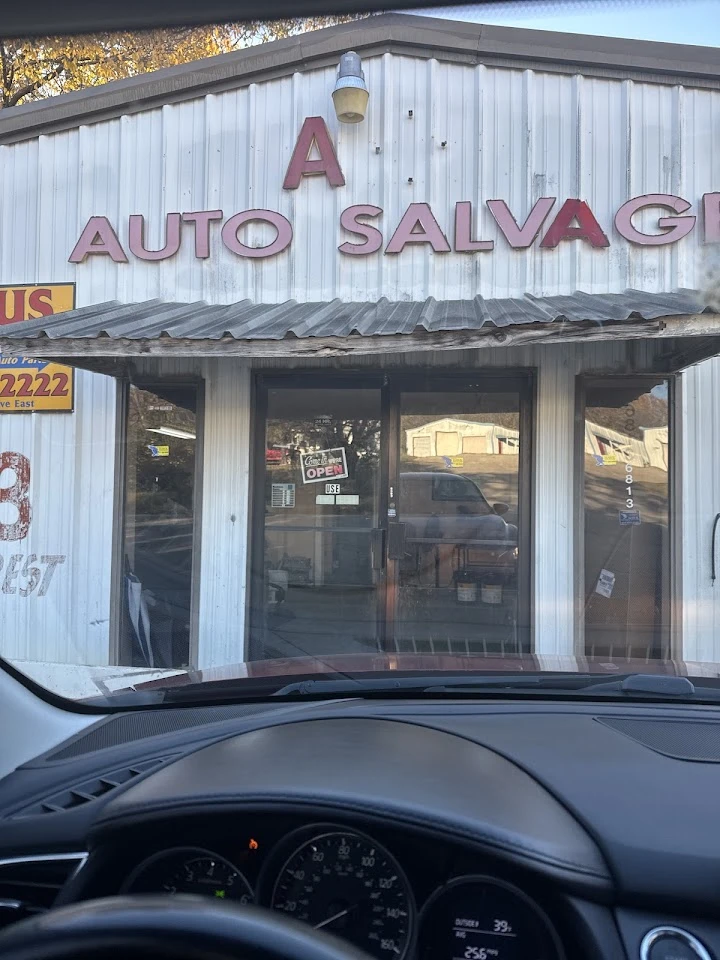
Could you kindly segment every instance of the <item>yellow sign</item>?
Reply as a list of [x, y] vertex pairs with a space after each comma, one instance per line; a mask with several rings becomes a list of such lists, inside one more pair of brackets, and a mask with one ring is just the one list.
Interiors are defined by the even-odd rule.
[[464, 456], [453, 456], [449, 459], [451, 459], [451, 463], [452, 467], [458, 468], [462, 468], [464, 465]]
[[25, 320], [52, 316], [75, 308], [75, 283], [64, 283], [52, 285], [14, 285], [0, 286], [0, 326], [11, 324]]
[[604, 465], [617, 465], [617, 456], [614, 452], [609, 454], [604, 454], [602, 458]]
[[[69, 412], [73, 411], [74, 395], [74, 373], [72, 368], [28, 357], [0, 357], [0, 413]], [[0, 286], [0, 338], [4, 327], [25, 320], [47, 317], [73, 309], [75, 305], [75, 286], [72, 282], [53, 285], [22, 285]]]
[[39, 412], [69, 412], [73, 410], [74, 386], [73, 370], [61, 365], [25, 357], [19, 358], [0, 357], [0, 413]]

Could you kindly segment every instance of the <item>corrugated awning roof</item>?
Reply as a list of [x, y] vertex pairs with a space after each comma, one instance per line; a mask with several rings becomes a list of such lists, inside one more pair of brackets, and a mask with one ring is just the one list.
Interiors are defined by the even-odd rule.
[[702, 305], [698, 291], [686, 290], [660, 294], [629, 290], [616, 294], [590, 294], [579, 291], [565, 296], [538, 297], [527, 294], [521, 298], [456, 300], [439, 301], [431, 298], [421, 302], [380, 300], [376, 302], [331, 302], [259, 304], [246, 300], [228, 305], [211, 305], [203, 302], [181, 303], [156, 300], [124, 304], [115, 301], [84, 307], [53, 316], [11, 324], [0, 328], [0, 341], [36, 339], [98, 339], [149, 340], [163, 338], [190, 340], [213, 340], [227, 337], [239, 340], [280, 340], [286, 337], [347, 337], [354, 335], [366, 337], [408, 334], [420, 329], [429, 333], [481, 329], [486, 323], [500, 328], [515, 325], [592, 322], [600, 325], [635, 319], [651, 321], [666, 317], [698, 314], [711, 309]]

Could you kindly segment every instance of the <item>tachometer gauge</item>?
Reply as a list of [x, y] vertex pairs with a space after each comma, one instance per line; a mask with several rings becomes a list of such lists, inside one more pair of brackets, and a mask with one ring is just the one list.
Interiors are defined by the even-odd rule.
[[492, 878], [472, 876], [453, 880], [432, 896], [423, 909], [420, 922], [418, 957], [422, 960], [562, 960], [562, 949], [553, 928], [539, 907], [522, 892], [510, 885]]
[[335, 831], [318, 835], [305, 842], [293, 852], [281, 870], [274, 887], [271, 906], [320, 930], [325, 930], [346, 939], [373, 957], [400, 960], [406, 955], [412, 938], [415, 910], [411, 891], [403, 871], [389, 852], [371, 838], [354, 832]]
[[124, 886], [124, 892], [189, 893], [244, 903], [253, 902], [254, 896], [251, 886], [239, 869], [226, 859], [210, 851], [199, 848], [175, 848], [157, 853], [139, 865]]

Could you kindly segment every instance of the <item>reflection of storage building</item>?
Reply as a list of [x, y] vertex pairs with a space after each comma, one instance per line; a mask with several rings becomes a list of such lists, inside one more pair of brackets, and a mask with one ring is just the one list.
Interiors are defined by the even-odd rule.
[[479, 423], [461, 419], [443, 418], [406, 431], [406, 448], [409, 455], [415, 457], [455, 456], [466, 454], [519, 454], [519, 431], [491, 423]]
[[[115, 668], [160, 641], [165, 662], [208, 667], [268, 656], [412, 650], [578, 656], [632, 650], [645, 656], [720, 661], [720, 592], [710, 583], [710, 529], [720, 506], [720, 439], [717, 435], [719, 316], [703, 300], [702, 251], [718, 230], [718, 170], [710, 149], [720, 112], [716, 51], [559, 35], [553, 48], [531, 31], [394, 15], [375, 17], [53, 100], [0, 111], [4, 188], [0, 282], [11, 285], [41, 277], [76, 284], [76, 309], [58, 316], [0, 324], [1, 351], [78, 365], [75, 413], [0, 417], [1, 448], [26, 460], [31, 524], [21, 539], [11, 506], [0, 504], [0, 600], [3, 654], [19, 661]], [[370, 96], [365, 120], [351, 125], [336, 117], [332, 97], [340, 57], [358, 50]], [[303, 483], [298, 456], [340, 448], [348, 455], [348, 476], [337, 482]], [[432, 473], [422, 511], [409, 520], [400, 478], [403, 471]], [[490, 606], [493, 583], [472, 584], [478, 566], [502, 580], [503, 605]], [[60, 557], [43, 596], [32, 557]], [[674, 196], [663, 165], [672, 145], [675, 182], [689, 192]], [[131, 407], [140, 394], [158, 410]]]
[[641, 427], [642, 439], [629, 436], [591, 422], [585, 421], [585, 452], [592, 455], [606, 456], [614, 454], [619, 462], [628, 462], [636, 466], [653, 466], [668, 471], [668, 446], [669, 440], [667, 427]]

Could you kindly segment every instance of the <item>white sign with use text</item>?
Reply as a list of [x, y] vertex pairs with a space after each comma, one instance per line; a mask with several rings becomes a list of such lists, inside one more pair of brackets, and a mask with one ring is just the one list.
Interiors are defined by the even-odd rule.
[[300, 460], [303, 484], [325, 481], [329, 479], [336, 480], [348, 478], [348, 470], [345, 449], [341, 447], [301, 454]]

